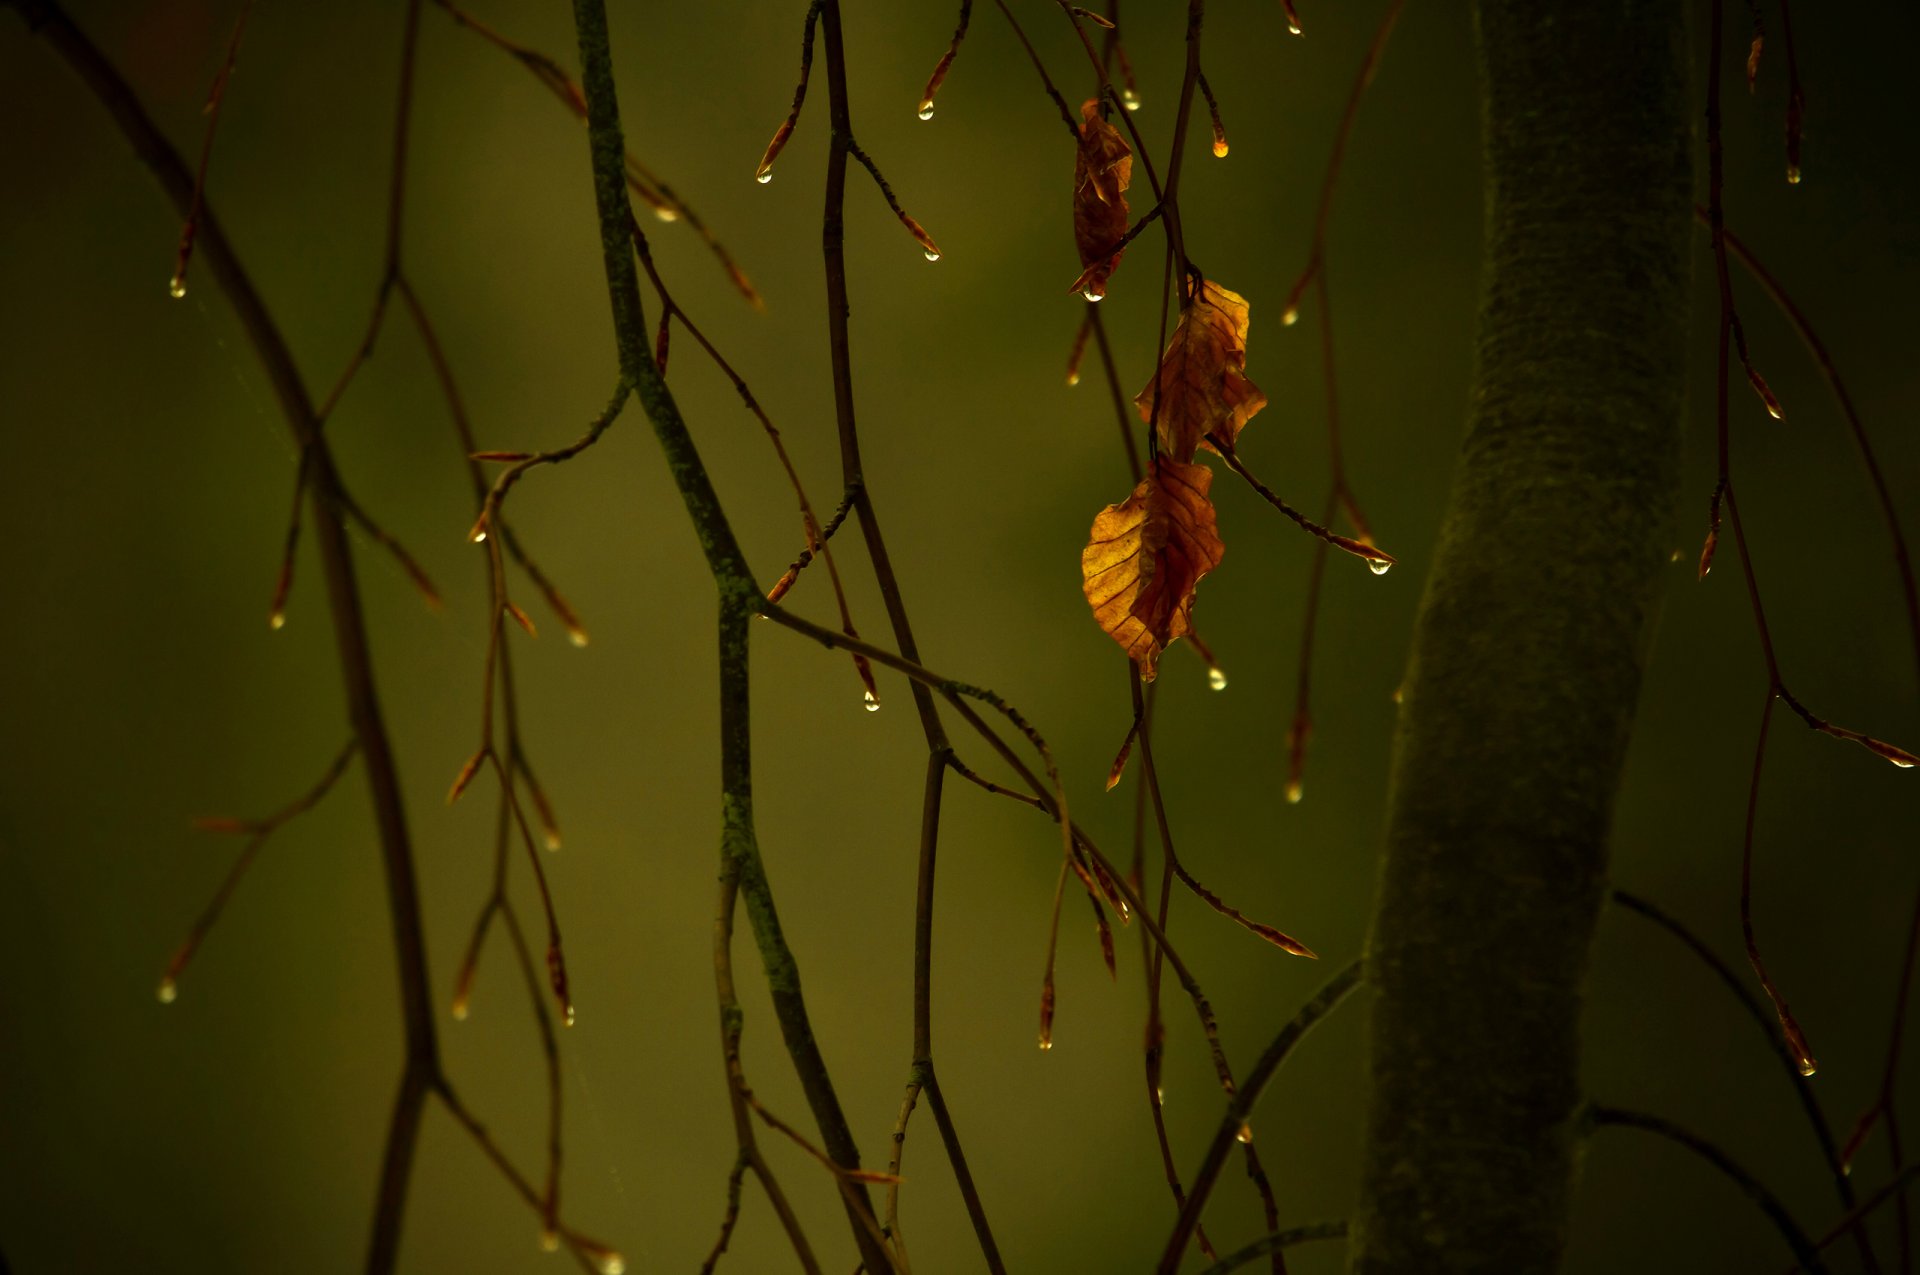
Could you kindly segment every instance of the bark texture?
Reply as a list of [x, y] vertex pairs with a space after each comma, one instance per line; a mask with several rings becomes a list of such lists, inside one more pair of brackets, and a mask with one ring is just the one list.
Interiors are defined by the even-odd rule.
[[1605, 886], [1609, 829], [1662, 575], [1669, 555], [1683, 384], [1691, 219], [1685, 11], [1679, 0], [1480, 0], [1476, 7], [1485, 148], [1485, 258], [1472, 415], [1415, 634], [1398, 729], [1383, 872], [1367, 957], [1373, 989], [1371, 1103], [1352, 1262], [1359, 1273], [1544, 1272], [1557, 1269], [1566, 1238], [1581, 1106], [1578, 1020], [1590, 945]]

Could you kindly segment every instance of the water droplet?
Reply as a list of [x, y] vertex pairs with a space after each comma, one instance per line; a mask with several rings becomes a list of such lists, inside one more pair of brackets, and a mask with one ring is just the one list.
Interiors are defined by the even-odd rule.
[[1368, 559], [1367, 564], [1371, 572], [1377, 576], [1382, 576], [1388, 573], [1393, 563], [1389, 561], [1382, 559]]
[[1083, 291], [1082, 295], [1085, 300], [1089, 302], [1097, 302], [1104, 299], [1104, 292], [1098, 292], [1094, 289], [1090, 287]]
[[1391, 695], [1392, 702], [1396, 704], [1402, 704], [1404, 701], [1404, 685], [1395, 688]]
[[1224, 138], [1219, 138], [1214, 141], [1213, 146], [1213, 154], [1219, 158], [1223, 158], [1227, 156], [1229, 152], [1228, 144]]
[[1683, 555], [1683, 551], [1679, 548], [1675, 548], [1671, 553], [1669, 561], [1672, 563], [1676, 563], [1680, 561]]
[[924, 254], [927, 261], [931, 262], [935, 262], [941, 259], [941, 253], [937, 250], [927, 250]]
[[766, 166], [756, 171], [755, 178], [757, 182], [764, 185], [770, 183], [772, 176], [772, 170], [770, 166]]
[[1123, 89], [1121, 93], [1121, 105], [1130, 112], [1140, 109], [1141, 100], [1133, 88], [1129, 87]]
[[558, 1250], [560, 1243], [560, 1238], [556, 1230], [549, 1227], [543, 1228], [540, 1240], [542, 1250], [550, 1253]]
[[1222, 691], [1228, 686], [1228, 680], [1223, 670], [1214, 665], [1208, 671], [1209, 687], [1215, 691]]
[[1298, 804], [1303, 796], [1303, 788], [1301, 782], [1297, 780], [1290, 780], [1286, 786], [1285, 792], [1286, 800], [1291, 804]]
[[1289, 20], [1288, 25], [1289, 34], [1296, 36], [1304, 36], [1303, 28], [1296, 22]]
[[1042, 1036], [1039, 1041], [1039, 1049], [1044, 1052], [1050, 1051], [1053, 1046], [1052, 1040], [1048, 1037]]
[[544, 832], [544, 843], [548, 851], [555, 852], [561, 850], [562, 842], [557, 830], [549, 829]]
[[276, 631], [282, 629], [286, 622], [286, 617], [284, 611], [276, 609], [269, 615], [269, 624], [271, 629]]
[[666, 223], [672, 223], [679, 221], [679, 213], [674, 209], [665, 205], [656, 205], [653, 210], [656, 217], [660, 221]]
[[1776, 420], [1780, 420], [1784, 419], [1782, 410], [1779, 406], [1777, 402], [1770, 398], [1764, 401], [1766, 409], [1771, 417]]
[[1294, 326], [1297, 322], [1299, 317], [1298, 306], [1289, 305], [1280, 318], [1283, 326]]
[[563, 1021], [565, 1026], [570, 1028], [575, 1025], [576, 1017], [575, 1007], [569, 1002], [564, 1008]]
[[173, 976], [169, 975], [162, 978], [157, 986], [156, 995], [159, 1002], [163, 1004], [173, 1004], [177, 998], [177, 984]]
[[1155, 1097], [1156, 1105], [1164, 1106], [1164, 1089], [1157, 1086], [1155, 1090]]
[[881, 706], [879, 701], [873, 692], [869, 691], [863, 693], [863, 705], [866, 711], [871, 712], [878, 712]]
[[1798, 185], [1801, 180], [1801, 171], [1797, 165], [1790, 165], [1787, 170], [1786, 177], [1788, 183]]
[[570, 643], [577, 648], [585, 648], [589, 642], [589, 636], [583, 628], [574, 626], [569, 628], [568, 635]]
[[176, 275], [171, 278], [169, 285], [169, 295], [175, 299], [181, 299], [185, 297], [187, 289], [184, 279]]
[[1080, 380], [1080, 375], [1077, 369], [1068, 373], [1066, 382], [1069, 387], [1076, 386]]
[[918, 118], [923, 121], [928, 121], [932, 119], [934, 114], [934, 101], [930, 97], [920, 102], [917, 112]]
[[596, 1266], [602, 1275], [624, 1275], [626, 1268], [624, 1258], [620, 1253], [610, 1250], [596, 1257]]
[[1236, 1140], [1243, 1145], [1253, 1142], [1253, 1133], [1250, 1124], [1243, 1122], [1236, 1134]]
[[1897, 767], [1904, 769], [1914, 768], [1915, 762], [1911, 760], [1899, 757], [1892, 757], [1888, 759]]
[[1809, 1078], [1815, 1075], [1817, 1068], [1815, 1060], [1809, 1056], [1802, 1056], [1798, 1063], [1798, 1069], [1801, 1075]]
[[487, 537], [487, 532], [483, 530], [479, 530], [474, 533], [472, 537], [472, 543], [482, 543], [486, 541]]
[[463, 994], [453, 1002], [450, 1009], [451, 1016], [457, 1021], [466, 1021], [469, 1014], [469, 1005], [467, 999]]

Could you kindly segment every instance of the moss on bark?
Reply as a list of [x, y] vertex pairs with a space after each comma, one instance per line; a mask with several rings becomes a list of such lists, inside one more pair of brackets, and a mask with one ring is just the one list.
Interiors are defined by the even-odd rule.
[[1689, 281], [1690, 165], [1685, 9], [1675, 0], [1479, 0], [1477, 15], [1485, 154], [1485, 261], [1471, 420], [1418, 621], [1397, 735], [1384, 864], [1367, 959], [1373, 988], [1371, 1104], [1352, 1263], [1359, 1272], [1553, 1271], [1565, 1244], [1578, 1135], [1580, 995], [1605, 884], [1609, 828], [1672, 527]]

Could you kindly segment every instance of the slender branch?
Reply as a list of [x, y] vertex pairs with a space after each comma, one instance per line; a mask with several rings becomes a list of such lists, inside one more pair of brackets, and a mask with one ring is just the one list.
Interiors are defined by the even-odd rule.
[[[1743, 980], [1690, 929], [1648, 899], [1618, 888], [1612, 890], [1612, 900], [1623, 909], [1636, 914], [1670, 934], [1701, 962], [1734, 997], [1755, 1024], [1782, 1067], [1813, 1132], [1843, 1208], [1850, 1210], [1856, 1205], [1855, 1192], [1813, 1084], [1802, 1073], [1795, 1057], [1786, 1047], [1772, 1017]], [[1855, 1227], [1864, 1270], [1877, 1273], [1880, 1268], [1864, 1227]]]
[[1651, 1114], [1593, 1104], [1587, 1108], [1587, 1118], [1594, 1127], [1618, 1126], [1638, 1129], [1667, 1139], [1687, 1149], [1713, 1166], [1738, 1187], [1768, 1217], [1804, 1268], [1812, 1275], [1824, 1275], [1827, 1269], [1815, 1244], [1795, 1221], [1780, 1200], [1748, 1171], [1717, 1145], [1673, 1122]]
[[[424, 1097], [439, 1069], [419, 896], [397, 767], [383, 719], [340, 495], [340, 479], [305, 386], [285, 340], [231, 246], [211, 205], [202, 203], [197, 238], [210, 271], [235, 308], [237, 319], [262, 363], [298, 449], [313, 454], [311, 485], [316, 540], [326, 584], [349, 717], [368, 775], [384, 867], [400, 988], [406, 1059], [390, 1128], [367, 1263], [368, 1272], [391, 1272], [396, 1260], [408, 1180]], [[96, 96], [183, 218], [192, 212], [194, 178], [115, 68], [52, 0], [4, 0], [23, 14], [29, 27], [51, 45]]]
[[1282, 1249], [1309, 1242], [1347, 1238], [1348, 1224], [1343, 1220], [1296, 1227], [1270, 1234], [1236, 1251], [1202, 1271], [1199, 1275], [1225, 1275], [1270, 1253], [1277, 1253]]
[[347, 741], [317, 782], [308, 791], [268, 817], [258, 820], [238, 820], [222, 818], [196, 820], [196, 827], [203, 831], [247, 834], [248, 840], [213, 896], [171, 958], [156, 991], [161, 1003], [171, 1003], [177, 998], [177, 980], [219, 917], [256, 857], [276, 830], [292, 819], [313, 808], [328, 793], [346, 769], [358, 747], [357, 737]]
[[[632, 217], [625, 179], [625, 149], [614, 82], [605, 0], [575, 0], [574, 12], [579, 41], [603, 260], [623, 381], [635, 391], [653, 427], [704, 552], [719, 595], [722, 768], [725, 850], [736, 861], [783, 1037], [829, 1155], [846, 1171], [859, 1169], [859, 1157], [813, 1033], [801, 992], [798, 965], [782, 934], [752, 822], [747, 650], [749, 617], [765, 604], [673, 398], [650, 355], [631, 238]], [[870, 1273], [886, 1269], [890, 1256], [871, 1234], [872, 1210], [864, 1186], [852, 1182], [844, 1195], [855, 1240]]]
[[1199, 1220], [1228, 1151], [1248, 1122], [1267, 1084], [1296, 1044], [1347, 997], [1362, 982], [1364, 962], [1358, 958], [1332, 977], [1312, 999], [1285, 1025], [1248, 1072], [1238, 1092], [1229, 1101], [1227, 1109], [1194, 1179], [1191, 1193], [1162, 1254], [1158, 1268], [1162, 1275], [1169, 1275], [1178, 1268], [1188, 1240]]
[[176, 265], [169, 284], [169, 294], [177, 300], [186, 296], [186, 276], [192, 253], [215, 137], [227, 90], [252, 8], [252, 0], [243, 0], [222, 64], [212, 84], [204, 111], [207, 118], [194, 185], [192, 205], [183, 223], [176, 253]]

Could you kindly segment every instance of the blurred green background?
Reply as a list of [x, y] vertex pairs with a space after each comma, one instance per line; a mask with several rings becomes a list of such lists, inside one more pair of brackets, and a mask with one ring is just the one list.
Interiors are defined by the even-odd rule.
[[[178, 222], [80, 84], [9, 13], [0, 19], [1, 420], [11, 477], [0, 518], [14, 618], [0, 633], [0, 1147], [0, 1245], [16, 1271], [344, 1271], [358, 1265], [401, 1049], [389, 927], [362, 774], [274, 840], [166, 1009], [153, 985], [236, 846], [189, 830], [194, 815], [267, 813], [309, 785], [347, 733], [317, 567], [305, 547], [286, 629], [264, 624], [296, 458], [268, 387], [202, 264], [184, 302], [166, 295]], [[1182, 858], [1221, 895], [1317, 947], [1320, 964], [1286, 957], [1181, 897], [1172, 931], [1210, 993], [1239, 1066], [1364, 939], [1397, 680], [1467, 401], [1478, 262], [1477, 112], [1467, 6], [1412, 4], [1363, 108], [1336, 203], [1329, 256], [1350, 474], [1397, 571], [1330, 562], [1315, 677], [1318, 726], [1303, 804], [1279, 800], [1310, 542], [1230, 478], [1215, 484], [1227, 554], [1196, 612], [1232, 683], [1218, 695], [1187, 651], [1164, 662], [1158, 751]], [[946, 254], [930, 266], [857, 170], [848, 197], [855, 372], [868, 471], [928, 664], [1005, 693], [1051, 739], [1079, 815], [1116, 855], [1130, 842], [1132, 790], [1100, 791], [1128, 717], [1122, 659], [1086, 614], [1076, 564], [1092, 515], [1130, 486], [1100, 377], [1068, 389], [1071, 148], [1003, 18], [983, 4], [930, 124], [912, 109], [953, 25], [949, 4], [846, 4], [857, 136]], [[594, 635], [575, 651], [522, 587], [546, 637], [516, 643], [527, 741], [568, 837], [548, 861], [581, 1017], [565, 1038], [566, 1214], [647, 1270], [692, 1270], [715, 1238], [733, 1146], [715, 1032], [709, 937], [718, 830], [711, 586], [645, 421], [630, 412], [591, 456], [523, 483], [512, 514]], [[1146, 1270], [1173, 1216], [1141, 1089], [1139, 944], [1122, 932], [1120, 984], [1108, 983], [1082, 906], [1067, 900], [1055, 1049], [1033, 1048], [1057, 838], [1033, 812], [950, 783], [937, 907], [935, 1053], [992, 1220], [1014, 1270]], [[457, 447], [416, 336], [397, 313], [328, 429], [355, 494], [419, 555], [450, 601], [432, 615], [375, 545], [359, 554], [381, 686], [406, 782], [449, 1074], [529, 1172], [545, 1136], [541, 1061], [522, 989], [496, 937], [464, 1024], [443, 1008], [490, 867], [491, 781], [451, 811], [441, 799], [476, 729], [486, 581]], [[533, 448], [572, 439], [616, 377], [583, 132], [532, 78], [431, 7], [422, 21], [406, 231], [406, 267], [445, 340], [484, 447]], [[713, 225], [769, 301], [752, 313], [684, 226], [648, 226], [670, 285], [767, 405], [823, 513], [838, 495], [818, 234], [826, 127], [824, 76], [770, 186], [751, 174], [790, 97], [803, 4], [613, 5], [630, 144]], [[755, 629], [755, 737], [762, 843], [828, 1061], [868, 1163], [882, 1163], [909, 1061], [912, 895], [923, 751], [902, 682], [870, 716], [846, 661], [766, 626]], [[1909, 525], [1920, 527], [1914, 299], [1920, 292], [1920, 176], [1912, 163], [1911, 6], [1799, 6], [1796, 30], [1809, 107], [1804, 184], [1782, 182], [1783, 57], [1771, 46], [1754, 98], [1728, 82], [1728, 215], [1819, 325], [1878, 444]], [[214, 155], [210, 196], [318, 393], [358, 341], [378, 277], [401, 4], [262, 5], [253, 15]], [[1249, 464], [1307, 509], [1321, 501], [1327, 460], [1313, 316], [1280, 326], [1336, 118], [1382, 6], [1303, 4], [1304, 41], [1267, 0], [1212, 5], [1205, 53], [1233, 146], [1217, 163], [1197, 125], [1181, 194], [1194, 259], [1253, 303], [1249, 372], [1273, 399], [1242, 442]], [[1756, 922], [1822, 1062], [1818, 1090], [1841, 1134], [1877, 1091], [1900, 947], [1919, 874], [1915, 776], [1780, 721], [1768, 765], [1757, 839]], [[1735, 468], [1787, 677], [1814, 711], [1914, 747], [1920, 714], [1891, 556], [1839, 415], [1787, 327], [1737, 280], [1754, 355], [1788, 409], [1779, 425], [1734, 386]], [[1737, 963], [1736, 881], [1745, 786], [1764, 675], [1733, 558], [1693, 583], [1711, 469], [1711, 262], [1696, 256], [1696, 394], [1666, 607], [1619, 813], [1615, 879], [1662, 902]], [[1592, 980], [1589, 1087], [1597, 1097], [1682, 1118], [1743, 1156], [1818, 1232], [1835, 1216], [1832, 1192], [1772, 1054], [1712, 977], [1635, 917], [1608, 917]], [[1680, 1150], [1619, 1131], [1590, 1152], [1569, 1270], [1773, 1270], [1786, 1252], [1749, 1203]], [[1344, 1216], [1356, 1181], [1366, 1009], [1356, 1000], [1292, 1058], [1254, 1123], [1288, 1224]], [[413, 1272], [547, 1270], [535, 1219], [437, 1108], [418, 1156], [402, 1265]], [[75, 11], [189, 155], [235, 4], [96, 2]], [[670, 378], [763, 583], [799, 548], [792, 501], [757, 425], [683, 336]], [[920, 1272], [976, 1269], [970, 1234], [925, 1108], [908, 1143], [902, 1222]], [[1147, 136], [1164, 170], [1185, 6], [1132, 1], [1125, 14]], [[1187, 1175], [1222, 1107], [1189, 1008], [1170, 996], [1166, 1114]], [[1103, 308], [1129, 394], [1153, 365], [1159, 232], [1142, 236]], [[749, 943], [740, 941], [748, 1077], [773, 1109], [805, 1122]], [[830, 1270], [853, 1261], [832, 1187], [820, 1170], [773, 1136], [762, 1138]], [[1087, 63], [1052, 3], [1013, 1], [1070, 101], [1089, 95]], [[573, 65], [567, 7], [474, 0], [476, 15]], [[750, 1185], [727, 1270], [792, 1266], [764, 1198]], [[1224, 1252], [1263, 1230], [1251, 1190], [1230, 1170], [1207, 1215]], [[840, 555], [864, 632], [887, 632], [856, 537]], [[829, 621], [824, 578], [807, 577], [793, 605]], [[1296, 1272], [1338, 1270], [1338, 1246], [1296, 1251]], [[1869, 1188], [1886, 1172], [1879, 1138], [1855, 1175]]]

